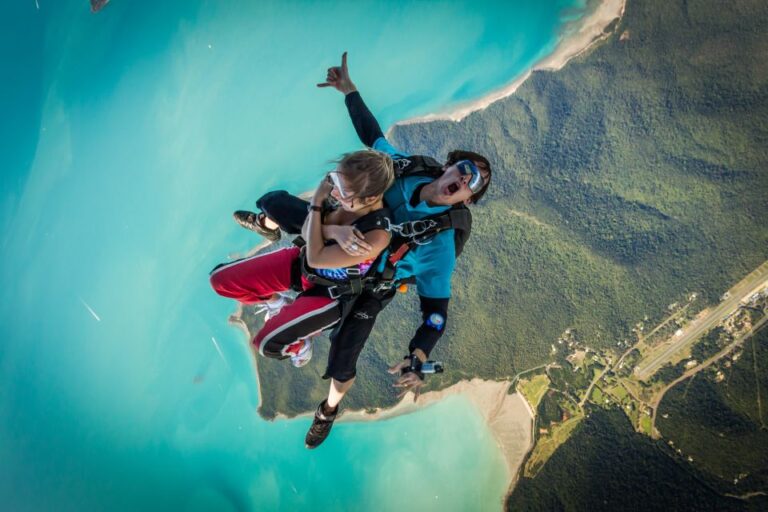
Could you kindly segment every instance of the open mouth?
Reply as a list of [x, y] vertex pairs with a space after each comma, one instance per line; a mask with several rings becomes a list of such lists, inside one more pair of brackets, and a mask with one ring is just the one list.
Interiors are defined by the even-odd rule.
[[455, 182], [447, 186], [446, 189], [448, 195], [452, 195], [459, 190], [460, 186]]

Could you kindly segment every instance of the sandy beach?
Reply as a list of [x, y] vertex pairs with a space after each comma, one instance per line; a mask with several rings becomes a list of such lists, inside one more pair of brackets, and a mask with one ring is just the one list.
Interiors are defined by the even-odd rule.
[[492, 92], [481, 98], [458, 106], [449, 112], [430, 114], [397, 122], [394, 126], [441, 120], [459, 121], [471, 113], [485, 109], [494, 102], [512, 95], [525, 80], [536, 70], [556, 70], [562, 68], [570, 59], [583, 53], [595, 43], [602, 40], [610, 34], [605, 33], [605, 28], [614, 20], [621, 17], [624, 12], [626, 0], [602, 0], [594, 9], [579, 20], [573, 22], [572, 31], [566, 30], [555, 50], [536, 64], [527, 72], [502, 88]]
[[343, 422], [374, 421], [387, 419], [417, 411], [440, 401], [449, 396], [462, 395], [474, 405], [488, 425], [503, 455], [509, 476], [513, 484], [519, 469], [532, 444], [533, 436], [533, 417], [527, 403], [520, 393], [508, 394], [510, 381], [490, 381], [479, 379], [473, 379], [469, 381], [462, 381], [442, 390], [425, 393], [414, 403], [412, 394], [408, 393], [396, 406], [386, 409], [379, 409], [372, 413], [361, 411], [352, 411], [344, 413], [338, 421]]

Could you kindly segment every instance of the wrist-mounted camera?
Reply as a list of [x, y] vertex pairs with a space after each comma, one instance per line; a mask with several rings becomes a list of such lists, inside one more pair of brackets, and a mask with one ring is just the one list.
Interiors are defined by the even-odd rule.
[[408, 373], [415, 373], [423, 381], [425, 374], [443, 373], [444, 369], [443, 363], [430, 360], [423, 362], [414, 354], [408, 354], [403, 359], [409, 361], [409, 365], [401, 370], [401, 375], [404, 375]]

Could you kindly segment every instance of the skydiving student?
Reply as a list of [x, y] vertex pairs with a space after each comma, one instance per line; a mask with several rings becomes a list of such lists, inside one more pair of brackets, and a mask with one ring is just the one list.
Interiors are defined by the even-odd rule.
[[[384, 202], [391, 212], [393, 238], [382, 271], [378, 272], [379, 283], [372, 288], [364, 290], [351, 307], [351, 311], [331, 334], [331, 346], [325, 378], [332, 378], [331, 393], [318, 407], [305, 441], [308, 448], [314, 448], [326, 439], [337, 415], [339, 403], [354, 381], [358, 356], [373, 327], [378, 314], [394, 296], [396, 287], [402, 282], [415, 281], [419, 295], [423, 321], [409, 343], [409, 355], [388, 370], [393, 374], [400, 374], [395, 386], [403, 389], [401, 396], [412, 390], [417, 398], [424, 379], [421, 369], [445, 328], [455, 259], [469, 233], [472, 218], [465, 207], [483, 198], [491, 179], [491, 165], [484, 156], [468, 151], [452, 151], [443, 165], [428, 157], [412, 156], [396, 149], [386, 140], [378, 123], [366, 106], [349, 76], [346, 51], [339, 67], [328, 68], [326, 80], [317, 87], [332, 87], [345, 95], [345, 103], [358, 136], [366, 146], [388, 153], [394, 158], [396, 181], [384, 196]], [[263, 195], [257, 202], [260, 213], [238, 211], [233, 215], [238, 223], [272, 240], [280, 239], [280, 230], [295, 234], [303, 216], [302, 206], [282, 190]], [[340, 248], [351, 256], [364, 254], [372, 250], [370, 237], [349, 226], [325, 225], [327, 237], [336, 240]]]
[[[389, 242], [387, 211], [383, 204], [383, 193], [394, 183], [393, 160], [385, 153], [373, 150], [364, 150], [344, 155], [338, 162], [338, 166], [321, 181], [309, 203], [303, 202], [305, 220], [302, 229], [305, 248], [289, 247], [219, 265], [210, 273], [210, 283], [218, 294], [235, 299], [244, 304], [266, 303], [269, 307], [266, 322], [251, 342], [262, 356], [282, 359], [289, 358], [294, 366], [301, 367], [309, 361], [312, 354], [312, 335], [337, 323], [341, 317], [340, 296], [356, 291], [349, 285], [367, 274]], [[333, 243], [326, 244], [322, 232], [323, 223], [356, 229], [367, 239], [370, 249], [364, 254], [349, 254]], [[301, 292], [290, 305], [281, 294], [293, 288]], [[339, 207], [330, 210], [329, 195]], [[317, 279], [322, 279], [325, 286], [317, 284]]]

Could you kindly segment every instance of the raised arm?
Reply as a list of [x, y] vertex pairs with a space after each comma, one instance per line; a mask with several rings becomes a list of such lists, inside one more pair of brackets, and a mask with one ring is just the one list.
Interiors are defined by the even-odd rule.
[[345, 101], [351, 120], [360, 140], [367, 146], [373, 148], [379, 139], [384, 139], [384, 135], [379, 124], [364, 102], [359, 92], [355, 90], [345, 96]]
[[386, 139], [378, 122], [364, 102], [355, 85], [350, 79], [347, 63], [347, 52], [343, 52], [341, 66], [328, 68], [325, 82], [316, 84], [320, 87], [332, 87], [345, 95], [345, 103], [354, 127], [362, 143], [369, 147], [385, 152], [391, 155], [405, 155], [390, 145]]

